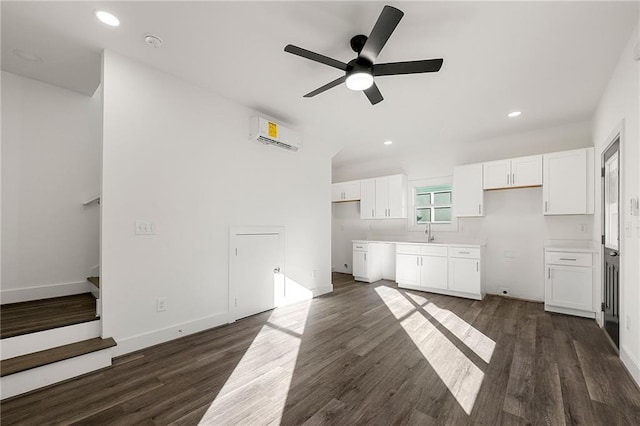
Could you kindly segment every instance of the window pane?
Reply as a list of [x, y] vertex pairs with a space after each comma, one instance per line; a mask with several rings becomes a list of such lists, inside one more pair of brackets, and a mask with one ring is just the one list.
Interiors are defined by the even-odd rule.
[[423, 209], [416, 209], [416, 223], [429, 223], [431, 220], [431, 209], [425, 208], [421, 208]]
[[434, 204], [437, 205], [450, 205], [451, 203], [451, 192], [442, 192], [440, 193], [434, 193]]
[[447, 207], [443, 208], [435, 208], [434, 215], [434, 222], [450, 222], [451, 220], [451, 209], [450, 207]]
[[416, 195], [416, 206], [427, 206], [431, 205], [431, 195], [429, 192], [428, 194], [418, 195]]

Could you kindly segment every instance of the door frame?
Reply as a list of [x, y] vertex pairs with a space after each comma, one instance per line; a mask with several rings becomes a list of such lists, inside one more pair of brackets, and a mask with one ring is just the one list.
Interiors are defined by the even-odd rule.
[[[613, 129], [605, 140], [599, 155], [600, 160], [599, 169], [601, 170], [604, 165], [604, 154], [612, 145], [619, 138], [619, 192], [620, 196], [619, 203], [619, 209], [620, 213], [619, 218], [619, 251], [623, 253], [619, 260], [619, 270], [620, 274], [619, 279], [619, 299], [621, 302], [625, 300], [626, 293], [624, 268], [624, 240], [626, 237], [624, 227], [624, 203], [625, 177], [624, 172], [625, 168], [625, 121], [624, 117]], [[600, 250], [598, 266], [600, 270], [598, 275], [599, 279], [599, 288], [597, 293], [596, 306], [597, 312], [596, 319], [598, 324], [602, 329], [604, 326], [604, 313], [601, 309], [601, 305], [603, 301], [604, 283], [604, 276], [605, 272], [604, 263], [604, 245], [601, 240], [604, 234], [605, 216], [602, 209], [603, 205], [602, 201], [604, 196], [604, 181], [600, 172], [600, 196], [597, 204], [600, 212], [599, 230], [598, 239]], [[622, 326], [626, 313], [626, 308], [623, 302], [619, 304], [620, 321], [619, 345], [622, 346]]]
[[[282, 299], [286, 294], [285, 281], [285, 227], [281, 226], [246, 226], [242, 227], [229, 227], [228, 264], [228, 305], [227, 309], [228, 315], [227, 323], [232, 323], [236, 321], [234, 308], [232, 310], [233, 301], [237, 294], [235, 279], [235, 275], [232, 260], [235, 255], [235, 250], [237, 238], [241, 236], [260, 235], [278, 235], [278, 255], [280, 267], [280, 274], [282, 278]], [[277, 300], [274, 306], [279, 306]]]

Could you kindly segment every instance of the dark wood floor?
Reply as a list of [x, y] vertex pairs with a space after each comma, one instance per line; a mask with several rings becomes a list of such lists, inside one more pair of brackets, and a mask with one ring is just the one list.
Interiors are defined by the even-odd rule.
[[344, 276], [336, 276], [334, 294], [250, 317], [232, 324], [118, 358], [114, 367], [40, 391], [6, 401], [1, 406], [2, 424], [214, 424], [337, 424], [438, 424], [467, 425], [531, 424], [640, 425], [640, 393], [599, 328], [590, 320], [544, 312], [541, 304], [489, 296], [482, 302], [398, 289], [394, 283], [359, 284]]
[[0, 309], [0, 338], [6, 338], [29, 333], [95, 320], [96, 316], [96, 299], [89, 293], [75, 295], [2, 305]]

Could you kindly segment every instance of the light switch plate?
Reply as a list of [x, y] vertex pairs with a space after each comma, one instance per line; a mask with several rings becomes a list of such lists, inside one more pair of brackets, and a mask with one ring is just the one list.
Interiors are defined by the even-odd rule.
[[155, 235], [155, 225], [153, 222], [145, 220], [136, 220], [135, 223], [135, 235]]

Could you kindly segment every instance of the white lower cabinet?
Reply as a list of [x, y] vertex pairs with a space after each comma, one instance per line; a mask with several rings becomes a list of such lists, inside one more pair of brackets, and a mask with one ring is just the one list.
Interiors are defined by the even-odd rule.
[[398, 244], [396, 259], [396, 281], [399, 287], [471, 298], [481, 300], [483, 297], [481, 273], [481, 247], [467, 247], [449, 246], [441, 244]]
[[547, 251], [545, 253], [545, 310], [548, 311], [580, 316], [591, 318], [595, 318], [593, 278], [593, 253], [562, 251]]
[[379, 248], [376, 244], [364, 243], [359, 243], [353, 242], [353, 251], [352, 272], [355, 280], [362, 281], [370, 283], [382, 279], [382, 270], [380, 258], [380, 252]]

